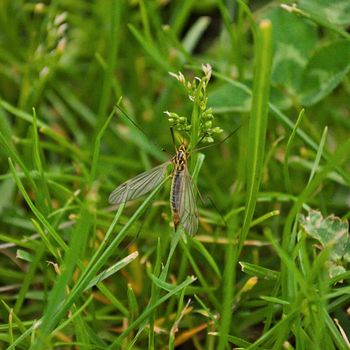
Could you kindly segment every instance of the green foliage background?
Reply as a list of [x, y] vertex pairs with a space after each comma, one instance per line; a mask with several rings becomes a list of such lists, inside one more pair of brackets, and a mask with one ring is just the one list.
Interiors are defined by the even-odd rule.
[[[88, 1], [36, 1], [2, 0], [0, 7], [0, 349], [173, 349], [223, 349], [235, 347], [250, 349], [349, 349], [350, 323], [348, 318], [349, 290], [348, 259], [348, 238], [349, 197], [350, 111], [349, 99], [350, 39], [350, 3], [346, 0], [302, 0], [292, 3], [223, 0], [181, 1], [102, 0]], [[117, 208], [108, 206], [108, 195], [119, 183], [168, 159], [162, 148], [173, 151], [167, 118], [164, 112], [168, 110], [190, 118], [194, 108], [184, 89], [168, 72], [181, 72], [190, 79], [200, 75], [203, 62], [213, 66], [213, 75], [208, 87], [208, 106], [213, 108], [215, 123], [225, 130], [224, 137], [241, 124], [240, 129], [224, 143], [201, 151], [197, 156], [198, 186], [205, 201], [200, 202], [200, 227], [197, 236], [184, 238], [173, 232], [168, 199], [169, 183], [141, 199]], [[343, 218], [342, 230], [328, 217], [322, 224], [323, 238], [306, 220], [310, 208]], [[122, 96], [123, 107], [144, 132], [112, 110]], [[299, 226], [300, 213], [306, 215]]]

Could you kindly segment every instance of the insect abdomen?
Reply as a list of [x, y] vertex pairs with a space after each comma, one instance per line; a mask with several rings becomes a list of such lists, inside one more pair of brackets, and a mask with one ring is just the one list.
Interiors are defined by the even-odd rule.
[[182, 179], [181, 175], [181, 171], [175, 170], [174, 172], [172, 184], [171, 189], [171, 197], [170, 195], [171, 208], [173, 216], [173, 220], [175, 228], [177, 227], [180, 221], [179, 210], [180, 203], [181, 189], [181, 183]]

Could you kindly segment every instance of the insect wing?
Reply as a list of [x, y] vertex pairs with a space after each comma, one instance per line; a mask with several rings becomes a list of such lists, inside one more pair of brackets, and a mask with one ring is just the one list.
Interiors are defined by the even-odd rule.
[[189, 235], [193, 235], [197, 232], [198, 228], [198, 210], [195, 195], [194, 188], [194, 184], [191, 176], [186, 165], [181, 173], [182, 181], [179, 204], [179, 210], [180, 222], [183, 226], [185, 230]]
[[168, 161], [164, 163], [140, 174], [122, 184], [112, 191], [109, 197], [109, 204], [118, 204], [126, 202], [130, 200], [138, 198], [147, 193], [151, 191], [159, 185], [164, 178], [167, 171], [167, 167], [172, 162]]

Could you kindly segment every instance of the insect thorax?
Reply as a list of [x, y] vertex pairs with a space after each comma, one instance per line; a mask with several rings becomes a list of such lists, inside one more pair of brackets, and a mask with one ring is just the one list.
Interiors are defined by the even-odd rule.
[[181, 144], [172, 160], [173, 163], [176, 171], [182, 171], [187, 162], [189, 154], [188, 153], [184, 144]]

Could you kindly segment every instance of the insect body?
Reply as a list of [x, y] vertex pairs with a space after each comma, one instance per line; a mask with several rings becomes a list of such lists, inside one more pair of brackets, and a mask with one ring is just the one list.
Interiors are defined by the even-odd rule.
[[187, 163], [189, 155], [185, 145], [181, 144], [177, 150], [175, 156], [170, 160], [152, 169], [142, 173], [120, 185], [109, 195], [109, 202], [112, 204], [119, 204], [134, 199], [138, 198], [156, 188], [164, 180], [169, 164], [173, 165], [171, 190], [170, 195], [170, 203], [173, 216], [173, 221], [175, 228], [181, 223], [188, 234], [192, 235], [196, 233], [198, 228], [198, 211], [195, 198], [193, 181], [187, 167]]

